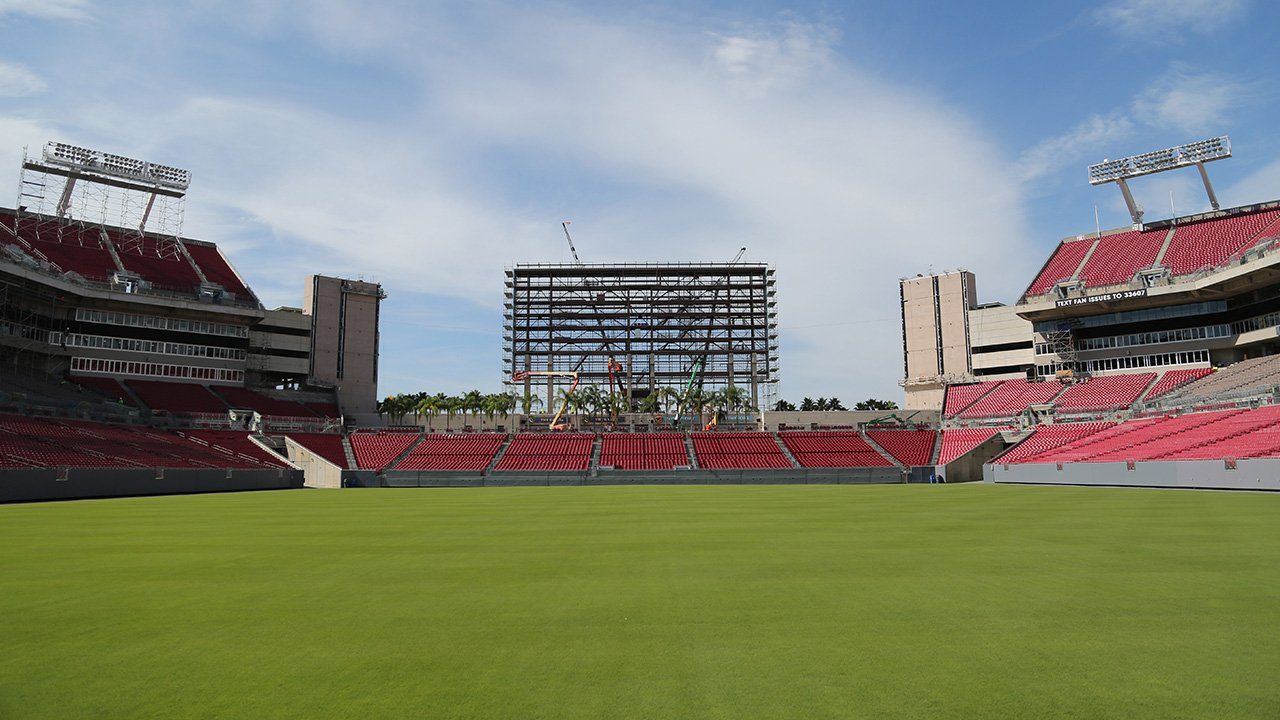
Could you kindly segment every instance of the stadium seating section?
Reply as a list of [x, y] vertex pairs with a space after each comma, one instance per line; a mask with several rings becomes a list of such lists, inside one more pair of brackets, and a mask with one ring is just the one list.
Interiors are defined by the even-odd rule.
[[0, 415], [0, 467], [151, 468], [239, 468], [256, 469], [285, 466], [283, 462], [248, 441], [246, 434], [228, 431], [211, 435], [200, 434], [201, 443], [194, 440], [195, 433], [164, 432], [152, 429], [75, 420], [34, 418], [12, 415]]
[[852, 431], [828, 431], [806, 432], [779, 432], [780, 437], [801, 467], [809, 468], [880, 467], [893, 466], [892, 462], [870, 445], [859, 433]]
[[113, 378], [103, 377], [77, 376], [69, 379], [74, 383], [91, 390], [104, 397], [121, 402], [134, 408], [135, 404], [119, 381]]
[[1280, 457], [1280, 406], [1265, 406], [1254, 410], [1240, 409], [1140, 419], [1113, 425], [1107, 424], [1076, 428], [1069, 425], [1053, 425], [1037, 428], [1033, 434], [996, 461], [1003, 464], [1028, 463], [1108, 462], [1171, 460], [1201, 460], [1235, 458]]
[[1114, 410], [1128, 408], [1137, 400], [1156, 377], [1156, 373], [1132, 373], [1103, 376], [1096, 376], [1067, 387], [1055, 401], [1056, 410], [1061, 413]]
[[1145, 232], [1132, 231], [1118, 233], [1101, 237], [1079, 274], [1088, 289], [1128, 283], [1139, 270], [1149, 267], [1154, 263], [1167, 235], [1167, 229]]
[[358, 432], [350, 435], [350, 442], [359, 469], [381, 470], [419, 439], [420, 435], [415, 432]]
[[985, 418], [1012, 417], [1020, 414], [1033, 404], [1044, 404], [1050, 402], [1064, 387], [1055, 381], [1031, 382], [1021, 379], [1003, 381], [994, 389], [960, 413], [960, 418]]
[[[253, 295], [236, 274], [215, 246], [198, 242], [184, 242], [191, 260], [152, 236], [130, 240], [120, 230], [105, 230], [125, 270], [137, 274], [157, 287], [183, 292], [193, 292], [201, 281], [191, 262], [199, 266], [207, 280], [221, 285], [241, 298], [253, 299]], [[28, 217], [19, 221], [14, 216], [4, 216], [4, 223], [14, 230], [23, 250], [37, 259], [47, 260], [63, 272], [74, 272], [89, 280], [106, 281], [120, 269], [103, 241], [103, 230], [48, 222], [37, 223]]]
[[1192, 273], [1206, 266], [1220, 263], [1239, 251], [1248, 247], [1258, 240], [1260, 235], [1280, 214], [1276, 209], [1262, 212], [1200, 222], [1177, 226], [1162, 263], [1175, 275]]
[[506, 439], [504, 434], [485, 433], [481, 434], [459, 434], [429, 435], [395, 466], [395, 470], [440, 471], [482, 471], [486, 469]]
[[944, 407], [944, 416], [957, 416], [964, 410], [999, 386], [1002, 381], [989, 381], [981, 383], [964, 385], [951, 385], [946, 388], [946, 395]]
[[1280, 383], [1280, 355], [1269, 355], [1242, 361], [1219, 369], [1166, 394], [1162, 399], [1163, 404], [1209, 402], [1226, 396], [1240, 397], [1267, 392]]
[[[1028, 287], [1027, 296], [1037, 296], [1048, 292], [1057, 282], [1075, 277], [1077, 271], [1087, 287], [1093, 288], [1128, 283], [1139, 270], [1153, 266], [1168, 235], [1167, 228], [1144, 232], [1130, 231], [1105, 236], [1100, 239], [1088, 238], [1063, 242], [1057, 247], [1042, 271]], [[1280, 237], [1280, 211], [1274, 209], [1177, 225], [1168, 241], [1168, 247], [1160, 262], [1175, 276], [1187, 275], [1225, 262], [1262, 241]], [[1079, 264], [1087, 257], [1084, 267]]]
[[216, 386], [211, 388], [233, 408], [254, 410], [263, 415], [286, 417], [312, 417], [316, 414], [300, 403], [273, 398], [245, 388], [232, 386]]
[[1166, 371], [1147, 393], [1143, 400], [1149, 401], [1159, 397], [1173, 390], [1212, 373], [1212, 368], [1195, 368], [1191, 369], [1182, 369]]
[[175, 432], [180, 436], [184, 436], [199, 444], [204, 444], [219, 453], [255, 460], [265, 466], [274, 467], [286, 467], [285, 463], [276, 456], [253, 442], [246, 432], [231, 430], [183, 430]]
[[998, 432], [1010, 428], [960, 428], [942, 430], [942, 438], [937, 465], [946, 465], [961, 457], [981, 445]]
[[620, 470], [671, 470], [690, 464], [682, 433], [650, 433], [620, 434], [608, 434], [603, 437], [600, 464]]
[[1112, 427], [1115, 423], [1065, 423], [1038, 427], [1033, 433], [995, 461], [1001, 463], [1011, 463], [1049, 451], [1097, 433], [1105, 428]]
[[576, 471], [589, 469], [594, 434], [533, 434], [523, 433], [515, 436], [495, 469], [499, 471]]
[[937, 439], [937, 433], [932, 430], [868, 430], [866, 434], [874, 442], [890, 454], [901, 464], [908, 467], [931, 465], [934, 447]]
[[126, 380], [127, 384], [144, 404], [153, 410], [161, 410], [173, 413], [226, 413], [229, 407], [211, 392], [208, 387], [196, 384], [140, 380]]
[[772, 434], [756, 432], [694, 432], [691, 437], [699, 467], [707, 469], [744, 469], [791, 468], [792, 464], [778, 445]]
[[250, 298], [254, 296], [240, 280], [222, 255], [215, 246], [190, 242], [185, 244], [188, 252], [192, 258], [201, 269], [209, 281], [220, 284], [227, 290], [242, 298]]
[[129, 249], [125, 249], [123, 238], [112, 237], [118, 256], [125, 269], [138, 275], [157, 286], [181, 292], [190, 292], [199, 285], [200, 279], [192, 265], [174, 244], [165, 247], [152, 238], [145, 238], [140, 242], [132, 243]]
[[1090, 240], [1075, 240], [1061, 243], [1027, 291], [1027, 295], [1038, 295], [1047, 292], [1059, 281], [1073, 276], [1093, 244]]
[[342, 469], [349, 469], [342, 435], [337, 434], [317, 433], [301, 433], [291, 432], [286, 436]]

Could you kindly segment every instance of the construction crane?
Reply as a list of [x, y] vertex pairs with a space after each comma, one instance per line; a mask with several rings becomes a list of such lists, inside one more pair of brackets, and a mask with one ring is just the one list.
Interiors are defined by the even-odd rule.
[[[560, 371], [516, 371], [512, 377], [513, 382], [521, 382], [532, 376], [566, 376], [574, 378], [572, 384], [566, 395], [565, 400], [552, 418], [549, 429], [553, 431], [561, 431], [570, 429], [567, 423], [561, 424], [560, 419], [568, 407], [569, 399], [576, 390], [579, 384], [579, 376], [578, 372]], [[554, 405], [554, 398], [549, 398], [550, 402]]]
[[571, 220], [562, 221], [562, 227], [575, 265], [581, 267], [583, 264], [579, 257], [568, 229], [568, 225], [571, 224]]
[[740, 261], [747, 251], [747, 247], [742, 247], [735, 256], [730, 262], [730, 264], [735, 264]]

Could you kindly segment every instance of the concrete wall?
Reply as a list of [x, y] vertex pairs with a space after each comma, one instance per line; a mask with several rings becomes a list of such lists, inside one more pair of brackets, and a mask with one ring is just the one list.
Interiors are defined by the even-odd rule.
[[306, 487], [321, 488], [342, 488], [342, 468], [336, 465], [286, 436], [285, 441], [287, 455], [290, 461], [301, 469], [304, 475], [304, 483]]
[[166, 469], [162, 473], [151, 469], [73, 469], [66, 471], [65, 479], [59, 479], [59, 471], [54, 469], [0, 469], [0, 502], [32, 501], [237, 491], [299, 488], [303, 486], [303, 471], [286, 469], [225, 470], [183, 469]]
[[1131, 470], [1127, 462], [1105, 463], [1066, 463], [1060, 467], [1056, 464], [1042, 464], [984, 465], [984, 479], [990, 482], [1009, 483], [1084, 485], [1265, 490], [1280, 491], [1280, 460], [1269, 459], [1237, 460], [1235, 469], [1230, 469], [1224, 460], [1136, 462]]
[[[498, 472], [486, 477], [478, 473], [390, 471], [378, 475], [371, 473], [359, 475], [350, 472], [343, 474], [347, 487], [454, 487], [580, 485], [643, 485], [662, 484], [685, 485], [746, 484], [835, 484], [902, 483], [909, 479], [899, 467], [880, 468], [760, 470], [616, 471], [602, 470], [597, 473], [535, 472]], [[926, 477], [931, 468], [920, 475]]]
[[967, 321], [968, 309], [976, 304], [976, 292], [974, 275], [968, 272], [956, 272], [938, 276], [938, 317], [941, 327], [942, 375], [952, 375], [966, 373], [970, 371], [970, 332]]
[[376, 410], [379, 339], [379, 306], [382, 296], [381, 287], [375, 284], [316, 275], [309, 278], [303, 313], [311, 318], [311, 377], [317, 381], [335, 386], [344, 413], [370, 413]]
[[905, 378], [925, 378], [939, 375], [943, 372], [939, 364], [935, 304], [932, 276], [905, 279], [901, 284], [902, 315], [905, 358]]
[[985, 369], [1015, 365], [1025, 369], [1035, 363], [1034, 347], [1030, 345], [1025, 348], [988, 352], [980, 351], [983, 347], [1016, 343], [1030, 343], [1033, 338], [1032, 326], [1030, 322], [1018, 316], [1016, 306], [992, 306], [970, 310], [968, 314], [971, 346], [976, 349], [972, 356], [973, 371], [985, 379], [1024, 376], [1025, 371], [992, 375], [980, 372]]

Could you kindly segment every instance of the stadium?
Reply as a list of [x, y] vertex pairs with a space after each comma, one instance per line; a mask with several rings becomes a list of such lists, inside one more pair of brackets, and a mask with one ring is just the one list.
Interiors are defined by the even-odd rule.
[[[494, 401], [443, 407], [428, 397], [379, 397], [383, 286], [362, 279], [302, 273], [302, 306], [267, 309], [214, 239], [187, 238], [183, 228], [192, 174], [183, 168], [52, 140], [20, 163], [18, 203], [0, 210], [0, 533], [13, 554], [4, 563], [7, 660], [0, 662], [0, 717], [287, 716], [647, 717], [730, 716], [1269, 717], [1280, 707], [1265, 670], [1275, 664], [1275, 493], [1280, 483], [1280, 201], [1221, 209], [1204, 165], [1232, 156], [1225, 136], [1091, 166], [1090, 183], [1119, 185], [1133, 225], [1062, 238], [1013, 304], [979, 301], [977, 275], [966, 270], [901, 277], [902, 410], [792, 410], [779, 403], [784, 362], [778, 281], [786, 263], [677, 259], [584, 264], [563, 225], [572, 263], [531, 256], [492, 268], [503, 301]], [[1214, 210], [1146, 223], [1127, 186], [1139, 177], [1196, 169]]]

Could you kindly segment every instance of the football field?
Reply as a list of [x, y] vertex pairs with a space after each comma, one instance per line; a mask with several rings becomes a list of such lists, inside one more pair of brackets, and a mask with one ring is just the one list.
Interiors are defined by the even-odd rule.
[[1280, 494], [1053, 487], [895, 486], [768, 486], [287, 491], [0, 506], [0, 718], [435, 718], [1277, 718], [1280, 709]]

